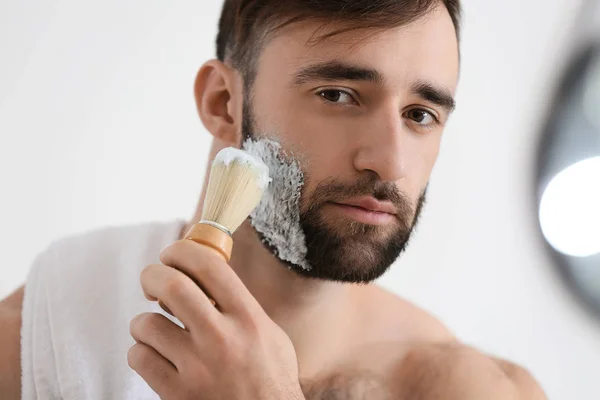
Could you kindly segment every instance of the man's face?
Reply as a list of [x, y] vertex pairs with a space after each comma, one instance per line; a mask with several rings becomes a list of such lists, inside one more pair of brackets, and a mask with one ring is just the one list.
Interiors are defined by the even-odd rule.
[[281, 32], [264, 47], [258, 61], [256, 78], [246, 102], [245, 127], [256, 138], [267, 136], [277, 140], [285, 150], [297, 157], [304, 174], [304, 183], [300, 199], [300, 223], [306, 238], [308, 270], [296, 266], [295, 271], [307, 276], [349, 282], [368, 282], [382, 275], [405, 247], [423, 202], [427, 185], [439, 150], [442, 131], [451, 111], [458, 75], [458, 50], [454, 26], [443, 6], [410, 25], [381, 32], [354, 31], [314, 43], [310, 38], [322, 24], [312, 22], [297, 24]]

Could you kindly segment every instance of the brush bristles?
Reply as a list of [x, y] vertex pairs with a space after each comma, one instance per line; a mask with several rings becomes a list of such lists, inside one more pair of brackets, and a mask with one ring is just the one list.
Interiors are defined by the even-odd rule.
[[227, 163], [217, 160], [213, 164], [210, 176], [203, 210], [202, 219], [218, 223], [233, 233], [250, 214], [260, 201], [264, 192], [264, 171], [243, 160], [235, 159]]

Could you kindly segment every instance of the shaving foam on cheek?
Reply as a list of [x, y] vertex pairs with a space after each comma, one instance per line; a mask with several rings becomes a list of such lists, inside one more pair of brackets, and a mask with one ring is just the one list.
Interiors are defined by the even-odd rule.
[[267, 188], [261, 202], [251, 214], [251, 223], [255, 230], [263, 236], [266, 243], [276, 251], [276, 256], [282, 260], [297, 265], [306, 270], [310, 270], [310, 266], [306, 260], [307, 250], [305, 236], [300, 223], [300, 202], [301, 190], [304, 184], [304, 175], [297, 160], [284, 153], [281, 145], [276, 141], [266, 138], [256, 139], [247, 139], [243, 145], [243, 149], [250, 154], [263, 160], [269, 170], [272, 182]]
[[227, 168], [232, 162], [236, 161], [237, 163], [244, 164], [257, 171], [259, 179], [258, 184], [261, 189], [265, 189], [271, 181], [269, 174], [269, 169], [260, 158], [255, 157], [239, 149], [231, 147], [220, 150], [215, 159], [215, 163], [223, 163]]

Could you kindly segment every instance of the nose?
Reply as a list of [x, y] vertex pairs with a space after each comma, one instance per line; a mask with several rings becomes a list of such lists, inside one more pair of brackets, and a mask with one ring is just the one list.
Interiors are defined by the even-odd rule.
[[358, 148], [355, 153], [354, 162], [354, 166], [359, 172], [366, 171], [374, 172], [382, 181], [393, 182], [397, 181], [405, 177], [408, 159], [407, 155], [409, 143], [402, 119], [398, 110], [389, 108], [391, 109], [373, 116], [373, 118], [362, 133]]

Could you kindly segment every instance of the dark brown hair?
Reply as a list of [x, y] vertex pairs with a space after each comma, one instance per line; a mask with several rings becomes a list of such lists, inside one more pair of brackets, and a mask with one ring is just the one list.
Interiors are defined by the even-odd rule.
[[339, 23], [340, 28], [317, 37], [316, 41], [326, 39], [344, 32], [362, 29], [371, 29], [375, 32], [386, 29], [405, 25], [423, 16], [440, 4], [445, 6], [453, 22], [458, 39], [460, 28], [460, 0], [225, 0], [220, 18], [218, 35], [216, 42], [218, 59], [231, 61], [233, 67], [242, 73], [247, 85], [251, 84], [255, 71], [257, 56], [268, 37], [280, 29], [293, 23], [308, 20], [323, 21], [324, 25], [330, 23]]

